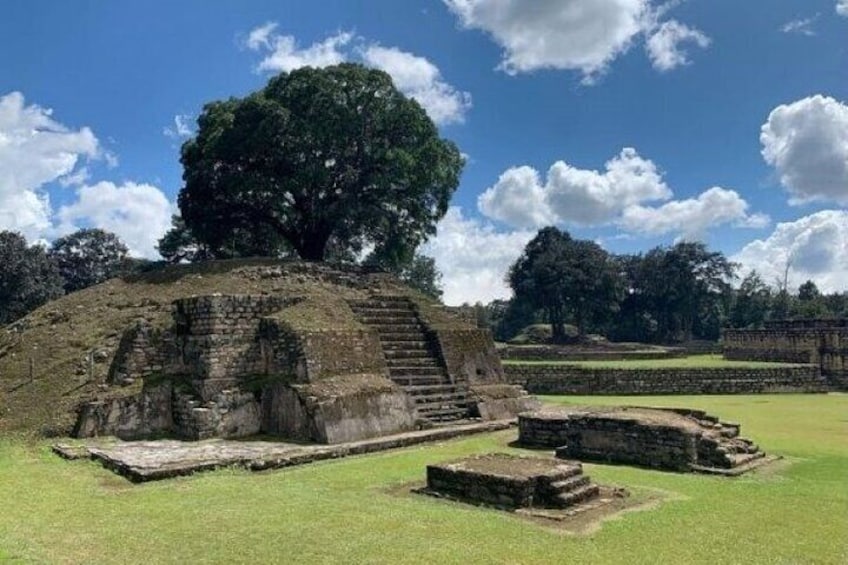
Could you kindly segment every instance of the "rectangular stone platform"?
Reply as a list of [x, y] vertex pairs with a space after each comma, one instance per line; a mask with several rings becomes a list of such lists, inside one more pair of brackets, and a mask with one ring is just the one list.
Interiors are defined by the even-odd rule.
[[240, 467], [255, 471], [299, 465], [326, 459], [338, 458], [475, 434], [504, 430], [515, 424], [513, 419], [459, 424], [334, 445], [309, 445], [293, 443], [256, 441], [236, 441], [216, 439], [194, 442], [171, 440], [137, 441], [125, 442], [113, 439], [90, 440], [82, 443], [53, 445], [53, 452], [67, 459], [90, 458], [100, 462], [107, 468], [135, 482], [153, 481], [225, 467]]

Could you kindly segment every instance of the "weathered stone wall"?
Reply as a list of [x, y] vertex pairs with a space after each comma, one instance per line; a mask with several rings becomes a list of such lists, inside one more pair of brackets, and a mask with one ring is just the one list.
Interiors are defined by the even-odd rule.
[[643, 425], [638, 422], [597, 417], [587, 421], [579, 418], [571, 419], [548, 418], [519, 415], [519, 442], [525, 446], [555, 448], [566, 446], [568, 455], [573, 458], [606, 461], [612, 461], [611, 454], [615, 454], [615, 462], [683, 471], [688, 469], [690, 464], [697, 460], [697, 441], [695, 435], [679, 427], [659, 425]]
[[561, 364], [506, 364], [505, 368], [509, 380], [524, 387], [532, 394], [621, 395], [710, 394], [740, 394], [794, 392], [822, 392], [826, 390], [826, 383], [815, 366], [760, 368], [721, 368], [635, 369], [593, 368]]
[[341, 377], [328, 378], [319, 383], [290, 385], [277, 384], [266, 387], [262, 394], [262, 429], [268, 433], [305, 441], [334, 444], [413, 430], [416, 424], [415, 411], [410, 399], [399, 387], [382, 375], [349, 375]]
[[765, 456], [755, 443], [739, 436], [740, 424], [721, 422], [718, 418], [699, 411], [634, 407], [563, 407], [519, 414], [519, 443], [526, 446], [555, 448], [558, 458], [603, 461], [680, 471], [741, 469]]
[[172, 388], [169, 382], [146, 387], [138, 394], [96, 401], [85, 404], [80, 407], [76, 424], [72, 433], [74, 437], [114, 436], [126, 440], [139, 439], [169, 433], [173, 427], [171, 406]]
[[848, 390], [848, 319], [835, 320], [789, 320], [773, 321], [766, 324], [766, 328], [761, 330], [725, 330], [722, 336], [724, 355], [727, 359], [813, 363], [820, 367], [821, 373], [833, 389]]
[[677, 349], [638, 351], [600, 350], [581, 350], [573, 348], [566, 348], [548, 345], [536, 345], [532, 346], [508, 346], [499, 348], [498, 352], [502, 360], [537, 361], [576, 361], [599, 360], [609, 361], [614, 360], [645, 360], [675, 358], [686, 356], [688, 352], [682, 348]]

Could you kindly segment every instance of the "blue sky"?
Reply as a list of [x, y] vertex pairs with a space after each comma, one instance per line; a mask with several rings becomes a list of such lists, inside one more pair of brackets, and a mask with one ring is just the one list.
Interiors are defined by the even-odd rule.
[[154, 243], [167, 227], [181, 183], [179, 150], [204, 102], [258, 90], [275, 72], [352, 60], [387, 70], [406, 94], [415, 97], [468, 158], [463, 178], [437, 236], [424, 247], [443, 272], [447, 303], [507, 297], [502, 275], [537, 229], [553, 223], [579, 237], [595, 239], [613, 253], [637, 252], [684, 238], [702, 240], [773, 282], [789, 264], [792, 284], [811, 278], [826, 290], [845, 290], [848, 273], [848, 8], [846, 0], [699, 0], [660, 2], [645, 0], [527, 0], [198, 1], [102, 1], [48, 2], [13, 0], [4, 4], [0, 35], [0, 227], [21, 231], [31, 240], [49, 240], [83, 226], [105, 227], [119, 234], [137, 255], [156, 257]]

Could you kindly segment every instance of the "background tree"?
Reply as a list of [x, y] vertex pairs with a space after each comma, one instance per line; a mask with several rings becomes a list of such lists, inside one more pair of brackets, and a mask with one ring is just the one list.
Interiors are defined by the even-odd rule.
[[39, 306], [62, 295], [62, 280], [55, 262], [50, 258], [44, 248], [38, 245], [29, 247], [24, 237], [16, 232], [4, 231], [0, 233], [0, 325], [5, 325], [25, 315]]
[[441, 300], [443, 292], [441, 285], [442, 274], [438, 270], [433, 258], [416, 253], [411, 259], [402, 264], [397, 264], [397, 258], [382, 258], [373, 253], [364, 261], [365, 264], [382, 269], [394, 274], [405, 284], [436, 300]]
[[553, 340], [561, 342], [566, 340], [565, 324], [569, 315], [575, 321], [580, 337], [586, 333], [587, 325], [598, 320], [617, 309], [621, 287], [617, 266], [603, 249], [594, 242], [572, 239], [569, 234], [554, 227], [541, 229], [527, 245], [523, 253], [509, 271], [508, 281], [516, 297], [544, 310], [552, 327]]
[[[195, 262], [217, 258], [208, 247], [200, 243], [179, 215], [172, 215], [172, 228], [158, 241], [157, 250], [166, 262], [170, 263]], [[233, 252], [236, 246], [232, 246]]]
[[798, 288], [797, 300], [793, 301], [790, 307], [790, 317], [795, 318], [819, 318], [826, 317], [830, 314], [820, 291], [815, 283], [810, 280], [808, 280]]
[[728, 321], [730, 326], [736, 328], [747, 328], [754, 329], [761, 328], [769, 315], [772, 303], [772, 292], [756, 271], [752, 271], [742, 280], [739, 288], [734, 294], [733, 304]]
[[435, 223], [446, 213], [449, 200], [457, 186], [463, 160], [454, 144], [439, 137], [436, 127], [419, 105], [396, 90], [388, 74], [354, 64], [343, 64], [322, 69], [304, 68], [274, 76], [265, 88], [242, 99], [233, 98], [207, 104], [198, 120], [198, 134], [182, 146], [185, 185], [179, 196], [181, 215], [196, 240], [209, 248], [216, 256], [243, 232], [261, 232], [262, 248], [242, 250], [243, 254], [275, 254], [287, 245], [303, 260], [324, 260], [331, 242], [344, 249], [374, 243], [383, 254], [409, 255], [435, 228]]
[[100, 229], [81, 229], [73, 233], [55, 240], [48, 255], [56, 262], [63, 281], [65, 292], [70, 293], [102, 282], [117, 275], [121, 270], [127, 257], [128, 249], [116, 234]]
[[617, 334], [617, 338], [663, 343], [686, 341], [694, 338], [717, 338], [730, 303], [731, 288], [729, 283], [735, 275], [736, 266], [727, 260], [722, 253], [709, 251], [703, 243], [681, 242], [670, 248], [657, 247], [646, 254], [618, 260], [627, 278], [626, 295], [621, 312], [629, 318], [622, 326], [636, 331], [629, 335]]

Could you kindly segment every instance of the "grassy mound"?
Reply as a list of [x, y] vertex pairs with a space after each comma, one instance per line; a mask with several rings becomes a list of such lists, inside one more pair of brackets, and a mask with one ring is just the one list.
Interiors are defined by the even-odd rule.
[[264, 260], [229, 260], [190, 265], [177, 265], [124, 279], [114, 279], [48, 303], [17, 322], [0, 329], [0, 434], [67, 434], [73, 424], [75, 407], [82, 401], [105, 394], [105, 380], [123, 331], [135, 320], [143, 318], [156, 325], [169, 325], [171, 321], [171, 303], [178, 298], [207, 294], [287, 294], [308, 299], [287, 314], [294, 319], [301, 319], [304, 326], [337, 327], [353, 316], [348, 312], [333, 312], [315, 305], [338, 305], [340, 300], [365, 298], [369, 292], [415, 294], [391, 276], [383, 273], [370, 273], [354, 268], [334, 270], [324, 265]]

